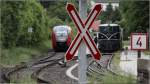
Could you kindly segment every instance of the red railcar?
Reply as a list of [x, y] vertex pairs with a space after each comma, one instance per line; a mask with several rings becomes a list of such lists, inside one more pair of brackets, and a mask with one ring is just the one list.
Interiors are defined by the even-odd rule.
[[52, 46], [55, 51], [66, 51], [67, 50], [71, 43], [72, 37], [72, 32], [71, 27], [70, 27], [66, 25], [62, 25], [58, 26], [55, 26], [53, 29], [51, 37], [52, 35]]

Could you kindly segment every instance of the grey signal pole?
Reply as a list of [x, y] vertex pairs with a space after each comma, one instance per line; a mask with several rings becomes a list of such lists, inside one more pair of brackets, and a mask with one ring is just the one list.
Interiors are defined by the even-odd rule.
[[150, 51], [150, 25], [148, 29], [147, 28], [148, 38], [148, 48]]
[[[79, 80], [79, 84], [86, 84], [87, 82], [87, 75], [86, 74], [88, 62], [87, 63], [86, 50], [86, 43], [85, 45], [84, 41], [82, 41], [78, 51], [79, 64], [78, 71]], [[79, 0], [79, 14], [82, 20], [85, 19], [86, 19], [87, 15], [87, 0]]]

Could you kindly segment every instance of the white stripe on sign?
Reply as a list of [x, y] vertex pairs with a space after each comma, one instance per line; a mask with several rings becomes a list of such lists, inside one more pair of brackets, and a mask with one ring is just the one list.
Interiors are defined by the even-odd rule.
[[78, 26], [80, 27], [78, 28], [83, 28], [78, 18], [73, 10], [71, 12], [74, 17], [75, 21], [76, 21]]
[[85, 35], [85, 37], [92, 50], [94, 53], [95, 55], [97, 53], [96, 50], [93, 45], [91, 41], [87, 35]]
[[85, 32], [89, 26], [96, 15], [97, 13], [97, 11], [94, 11], [94, 12], [87, 23], [85, 27]]
[[[94, 11], [94, 12], [90, 18], [85, 26], [84, 30], [83, 27], [80, 27], [80, 28], [82, 31], [83, 34], [81, 35], [85, 35], [85, 31], [86, 32], [88, 28], [95, 16], [97, 12], [98, 11]], [[81, 29], [81, 28], [82, 28], [83, 29]]]
[[[74, 54], [73, 53], [77, 47], [77, 46], [82, 38], [79, 36], [73, 47], [70, 52], [70, 54]], [[71, 46], [72, 46], [72, 45], [71, 44]]]
[[[72, 15], [73, 15], [75, 20], [77, 23], [79, 27], [82, 32], [80, 35], [81, 40], [84, 35], [88, 43], [91, 47], [91, 48], [95, 55], [97, 53], [96, 50], [90, 40], [87, 36], [87, 34], [85, 33], [92, 20], [93, 19], [94, 19], [95, 14], [96, 16], [97, 11], [94, 11], [93, 15], [92, 16], [88, 22], [89, 23], [85, 25], [89, 25], [85, 28], [87, 29], [84, 29], [79, 21], [79, 20], [76, 15], [74, 11], [71, 11]], [[72, 53], [74, 51], [76, 47], [73, 49], [72, 48]], [[91, 18], [92, 18], [92, 19], [91, 20]]]

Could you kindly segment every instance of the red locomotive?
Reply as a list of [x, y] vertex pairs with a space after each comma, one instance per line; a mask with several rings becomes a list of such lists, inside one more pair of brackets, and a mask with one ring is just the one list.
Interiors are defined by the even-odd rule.
[[52, 35], [52, 46], [55, 51], [60, 51], [58, 50], [65, 51], [66, 51], [70, 45], [71, 44], [72, 36], [72, 32], [71, 27], [70, 27], [66, 25], [59, 25], [61, 26], [56, 26], [53, 28]]

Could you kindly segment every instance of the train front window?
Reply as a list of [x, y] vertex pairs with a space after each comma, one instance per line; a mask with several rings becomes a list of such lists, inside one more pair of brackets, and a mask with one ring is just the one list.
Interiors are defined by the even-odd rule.
[[63, 27], [57, 27], [55, 31], [57, 36], [62, 36], [60, 35], [67, 36], [68, 32], [67, 28]]
[[107, 33], [112, 34], [118, 32], [120, 32], [119, 26], [100, 26], [99, 29], [100, 32], [104, 34], [109, 34]]
[[57, 31], [67, 31], [67, 29], [63, 27], [59, 27], [58, 29], [57, 27]]
[[109, 32], [112, 33], [120, 32], [119, 26], [112, 26], [109, 28]]
[[100, 29], [99, 29], [101, 33], [107, 34], [108, 32], [108, 26], [100, 26]]

